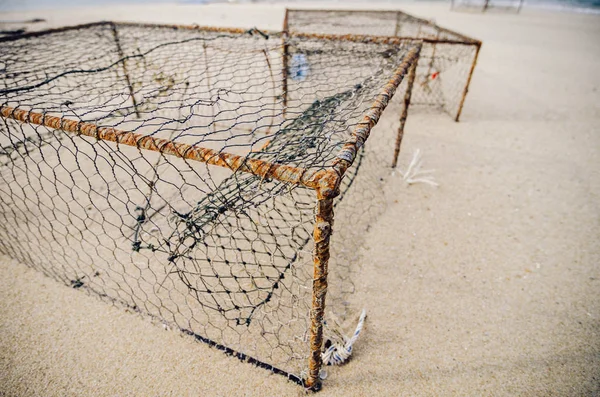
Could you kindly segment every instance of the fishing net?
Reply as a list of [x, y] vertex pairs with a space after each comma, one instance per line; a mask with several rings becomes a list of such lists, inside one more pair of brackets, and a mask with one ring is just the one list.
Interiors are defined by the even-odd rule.
[[500, 0], [496, 1], [486, 0], [451, 0], [451, 10], [459, 11], [474, 12], [500, 11], [520, 13], [523, 4], [523, 0]]
[[479, 41], [441, 27], [430, 21], [415, 17], [400, 11], [334, 10], [287, 9], [284, 30], [296, 33], [310, 33], [367, 35], [397, 37], [405, 39], [419, 39], [423, 42], [411, 104], [418, 108], [446, 112], [458, 122], [461, 113], [480, 45]]
[[[369, 225], [385, 206], [384, 187], [394, 156], [410, 91], [407, 76], [413, 75], [421, 44], [380, 42], [367, 38], [324, 38], [228, 29], [115, 23], [106, 22], [77, 26], [1, 39], [0, 58], [4, 74], [0, 89], [0, 251], [68, 285], [159, 320], [235, 356], [316, 389], [321, 365], [323, 316], [342, 322], [355, 316], [362, 308], [352, 300], [354, 274], [360, 264], [359, 248]], [[335, 217], [334, 233], [329, 247], [333, 212]], [[328, 303], [323, 313], [325, 290]]]

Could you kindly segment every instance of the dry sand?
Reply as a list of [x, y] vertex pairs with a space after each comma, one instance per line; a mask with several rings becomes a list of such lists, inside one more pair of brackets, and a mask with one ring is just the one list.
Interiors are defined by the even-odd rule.
[[[400, 162], [405, 166], [416, 147], [424, 152], [426, 168], [436, 168], [437, 189], [424, 185], [405, 186], [398, 177], [391, 187], [396, 198], [370, 232], [358, 292], [369, 314], [365, 332], [357, 344], [353, 360], [343, 368], [331, 369], [321, 396], [398, 395], [504, 395], [567, 396], [600, 395], [600, 42], [600, 16], [524, 11], [521, 15], [450, 13], [446, 4], [407, 4], [401, 8], [483, 40], [484, 46], [460, 124], [443, 115], [411, 114]], [[175, 332], [167, 332], [149, 321], [57, 283], [8, 258], [0, 259], [0, 396], [199, 395], [300, 395], [300, 388], [281, 377], [241, 363]], [[281, 24], [283, 5], [246, 5], [118, 7], [8, 14], [2, 18], [44, 17], [50, 21], [38, 28], [105, 19], [193, 23], [277, 29]], [[383, 3], [370, 6], [390, 7]]]

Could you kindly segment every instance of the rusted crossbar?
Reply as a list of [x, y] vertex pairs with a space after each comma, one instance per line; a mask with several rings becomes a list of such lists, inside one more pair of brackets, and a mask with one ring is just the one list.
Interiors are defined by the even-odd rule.
[[418, 61], [421, 49], [421, 44], [418, 44], [408, 52], [405, 58], [381, 92], [375, 99], [369, 110], [365, 114], [352, 133], [352, 139], [343, 146], [334, 161], [334, 168], [339, 175], [343, 175], [348, 167], [353, 163], [358, 151], [364, 144], [368, 138], [373, 127], [378, 121], [383, 111], [393, 96], [397, 88], [409, 71], [412, 66]]
[[405, 37], [383, 36], [369, 35], [349, 34], [341, 35], [337, 34], [315, 33], [308, 33], [294, 32], [293, 30], [289, 32], [291, 37], [295, 37], [309, 39], [336, 40], [360, 43], [365, 43], [397, 45], [408, 42], [418, 42], [440, 44], [452, 44], [473, 45], [477, 43], [472, 41], [468, 41], [448, 39], [437, 39], [413, 37]]
[[[457, 32], [451, 30], [440, 26], [429, 20], [411, 15], [399, 10], [376, 10], [354, 9], [335, 9], [332, 8], [328, 9], [286, 9], [286, 12], [312, 12], [316, 13], [331, 12], [351, 13], [374, 14], [384, 14], [388, 15], [391, 13], [396, 13], [396, 30], [400, 17], [405, 18], [417, 23], [430, 26], [440, 31], [456, 37], [460, 37], [460, 39], [448, 39], [447, 42], [458, 44], [475, 44], [479, 42], [479, 40], [474, 39]], [[437, 42], [438, 43], [447, 41], [445, 40], [442, 41], [433, 39], [422, 39], [425, 41]], [[401, 37], [404, 39], [409, 39], [409, 37]]]
[[108, 127], [99, 127], [95, 124], [18, 109], [6, 106], [0, 106], [0, 113], [2, 117], [12, 119], [24, 123], [40, 125], [69, 133], [91, 137], [97, 139], [157, 152], [185, 159], [192, 160], [227, 168], [235, 172], [244, 172], [253, 174], [262, 178], [274, 178], [284, 182], [304, 186], [315, 189], [320, 187], [319, 182], [324, 172], [308, 172], [304, 169], [282, 164], [273, 164], [262, 160], [249, 158], [229, 153], [154, 137]]

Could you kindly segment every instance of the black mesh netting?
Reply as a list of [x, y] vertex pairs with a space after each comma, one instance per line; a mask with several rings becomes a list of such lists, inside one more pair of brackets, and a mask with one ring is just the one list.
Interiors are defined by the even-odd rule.
[[386, 36], [410, 39], [422, 39], [423, 43], [411, 104], [421, 109], [440, 109], [458, 120], [469, 83], [469, 77], [481, 42], [438, 26], [434, 23], [399, 11], [337, 10], [289, 10], [287, 12], [287, 30], [295, 32]]
[[521, 11], [524, 1], [522, 0], [451, 0], [451, 10], [469, 12], [485, 12], [490, 11], [513, 12], [518, 13]]
[[[0, 252], [21, 261], [66, 284], [123, 305], [192, 334], [199, 339], [300, 380], [307, 364], [312, 287], [312, 238], [316, 192], [304, 186], [216, 166], [166, 153], [163, 146], [152, 152], [141, 146], [142, 136], [207, 149], [273, 165], [285, 165], [311, 172], [329, 168], [343, 144], [352, 139], [352, 132], [415, 46], [263, 34], [259, 32], [127, 24], [100, 23], [0, 40], [0, 63], [3, 73], [0, 90]], [[344, 177], [335, 206], [335, 233], [332, 241], [327, 312], [339, 319], [358, 308], [351, 299], [352, 275], [360, 264], [359, 250], [366, 228], [383, 207], [383, 185], [390, 168], [406, 78]], [[138, 134], [132, 146], [82, 134], [84, 123]], [[47, 126], [51, 117], [62, 118], [54, 128]], [[20, 121], [11, 119], [24, 110], [28, 115]], [[68, 133], [68, 119], [79, 123]]]

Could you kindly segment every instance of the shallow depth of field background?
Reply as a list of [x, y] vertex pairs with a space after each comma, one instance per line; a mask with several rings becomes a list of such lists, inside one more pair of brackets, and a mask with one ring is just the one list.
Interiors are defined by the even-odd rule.
[[[421, 184], [406, 186], [400, 177], [392, 178], [389, 187], [392, 198], [386, 211], [369, 230], [356, 283], [359, 296], [368, 312], [365, 330], [355, 348], [353, 359], [345, 367], [329, 369], [322, 396], [405, 395], [409, 396], [468, 395], [584, 396], [600, 394], [600, 73], [600, 15], [594, 12], [567, 12], [526, 6], [520, 15], [505, 12], [473, 13], [450, 12], [447, 2], [401, 2], [341, 3], [293, 2], [289, 7], [398, 8], [484, 41], [460, 123], [454, 123], [447, 115], [410, 112], [399, 165], [405, 169], [416, 148], [423, 152], [425, 168], [434, 169], [439, 188]], [[265, 371], [243, 363], [141, 317], [64, 286], [8, 258], [0, 256], [0, 395], [26, 396], [302, 395], [298, 386]], [[21, 12], [7, 2], [0, 2], [1, 20], [43, 18], [48, 22], [34, 25], [38, 29], [102, 20], [122, 20], [280, 29], [286, 3], [199, 4], [190, 2], [174, 3], [83, 5], [52, 8], [49, 2], [26, 2]]]

